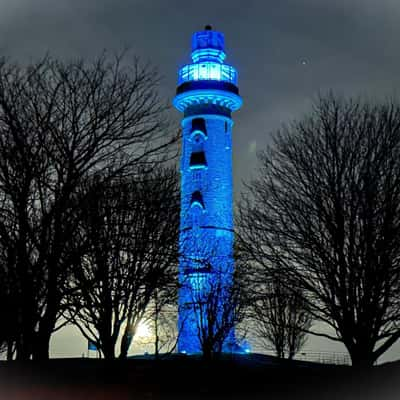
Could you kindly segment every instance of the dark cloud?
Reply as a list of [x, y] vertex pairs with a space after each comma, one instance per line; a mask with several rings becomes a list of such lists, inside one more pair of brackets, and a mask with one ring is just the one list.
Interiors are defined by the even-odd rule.
[[[3, 0], [0, 4], [0, 50], [5, 54], [21, 60], [39, 57], [47, 51], [60, 57], [93, 56], [105, 49], [116, 51], [127, 46], [144, 59], [158, 66], [164, 78], [162, 92], [171, 99], [175, 91], [177, 67], [189, 61], [191, 33], [209, 23], [225, 33], [229, 62], [238, 68], [240, 75], [240, 89], [244, 99], [244, 107], [235, 114], [234, 143], [234, 168], [235, 184], [238, 192], [241, 179], [247, 179], [255, 166], [255, 150], [264, 148], [272, 133], [283, 122], [303, 115], [318, 92], [333, 89], [345, 94], [360, 94], [376, 97], [396, 95], [400, 82], [400, 58], [397, 39], [400, 35], [400, 2], [396, 0], [195, 0]], [[173, 117], [178, 121], [178, 112]]]

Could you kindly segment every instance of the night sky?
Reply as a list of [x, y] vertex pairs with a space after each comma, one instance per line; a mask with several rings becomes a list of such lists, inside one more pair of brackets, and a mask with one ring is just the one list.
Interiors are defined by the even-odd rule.
[[[0, 54], [22, 62], [39, 58], [47, 53], [61, 58], [94, 57], [105, 49], [113, 53], [128, 47], [145, 62], [149, 61], [158, 67], [163, 78], [161, 90], [163, 95], [170, 99], [174, 96], [178, 67], [190, 61], [190, 42], [192, 32], [210, 24], [225, 34], [227, 62], [235, 66], [239, 73], [239, 88], [244, 101], [243, 108], [234, 114], [235, 125], [233, 135], [234, 179], [237, 196], [241, 188], [241, 181], [249, 178], [256, 166], [255, 152], [264, 148], [272, 134], [282, 123], [303, 116], [318, 93], [332, 89], [340, 94], [368, 96], [372, 98], [396, 96], [400, 87], [400, 54], [398, 44], [400, 33], [400, 0], [147, 0], [0, 0]], [[171, 108], [172, 118], [178, 123], [180, 114]], [[66, 336], [57, 346], [65, 346], [70, 343]], [[324, 342], [324, 348], [330, 345]]]

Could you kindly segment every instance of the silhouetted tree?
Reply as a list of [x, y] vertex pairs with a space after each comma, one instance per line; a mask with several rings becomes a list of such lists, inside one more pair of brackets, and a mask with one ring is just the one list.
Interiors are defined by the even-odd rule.
[[180, 330], [177, 319], [178, 287], [177, 276], [174, 276], [174, 278], [165, 283], [155, 291], [153, 297], [148, 315], [148, 320], [150, 321], [154, 334], [154, 353], [156, 358], [158, 358], [161, 352], [169, 354], [175, 350]]
[[277, 279], [272, 279], [268, 282], [254, 287], [255, 291], [251, 308], [251, 316], [254, 321], [254, 334], [264, 347], [268, 348], [272, 344], [275, 350], [277, 357], [292, 359], [299, 350], [303, 347], [306, 342], [306, 336], [307, 332], [311, 326], [311, 316], [307, 310], [307, 306], [304, 300], [296, 291], [290, 290]]
[[158, 76], [153, 69], [141, 65], [136, 59], [131, 66], [123, 65], [121, 58], [109, 60], [104, 56], [90, 64], [79, 60], [65, 63], [47, 58], [26, 68], [0, 61], [0, 196], [2, 203], [0, 215], [0, 243], [8, 257], [8, 273], [12, 276], [17, 320], [16, 350], [18, 359], [48, 358], [50, 336], [58, 328], [57, 323], [64, 311], [63, 304], [66, 283], [72, 267], [79, 259], [80, 245], [74, 238], [81, 214], [75, 197], [82, 179], [118, 164], [119, 171], [165, 153], [172, 139], [167, 130], [168, 124], [164, 114], [165, 107], [157, 95]]
[[195, 323], [197, 330], [197, 336], [199, 340], [204, 359], [209, 360], [220, 355], [224, 349], [230, 351], [235, 351], [236, 342], [235, 344], [234, 328], [246, 317], [247, 298], [239, 269], [232, 274], [227, 273], [219, 268], [217, 264], [218, 256], [213, 256], [197, 261], [202, 266], [199, 272], [188, 275], [182, 286], [188, 285], [190, 296], [190, 302], [184, 305], [185, 309], [191, 310], [195, 316]]
[[123, 332], [120, 357], [125, 358], [140, 321], [146, 318], [146, 312], [156, 292], [175, 283], [177, 268], [177, 250], [179, 217], [178, 180], [175, 171], [162, 168], [149, 172], [143, 171], [131, 176], [124, 176], [103, 181], [94, 180], [89, 186], [85, 204], [87, 208], [82, 218], [82, 235], [80, 241], [86, 244], [80, 267], [74, 270], [75, 305], [71, 311], [75, 322], [85, 337], [96, 344], [106, 358], [115, 358], [115, 346], [124, 322], [126, 326]]
[[170, 354], [175, 351], [179, 337], [180, 329], [178, 325], [177, 302], [177, 286], [175, 281], [174, 284], [175, 287], [172, 292], [160, 292], [157, 290], [152, 302], [152, 306], [149, 318], [149, 322], [154, 334], [154, 354], [157, 359], [161, 354]]
[[334, 340], [342, 341], [350, 353], [353, 365], [370, 365], [400, 337], [400, 267], [400, 106], [394, 102], [375, 105], [357, 100], [346, 101], [331, 95], [317, 101], [312, 113], [301, 121], [282, 128], [269, 148], [259, 155], [260, 175], [248, 185], [249, 195], [242, 202], [240, 208], [240, 228], [241, 244], [250, 259], [268, 276], [275, 273], [285, 277], [286, 286], [302, 290], [314, 317], [330, 325], [338, 335], [313, 332]]

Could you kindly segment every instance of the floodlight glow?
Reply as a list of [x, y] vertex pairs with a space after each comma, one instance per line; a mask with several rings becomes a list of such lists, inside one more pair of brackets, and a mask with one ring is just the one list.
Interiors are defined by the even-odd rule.
[[151, 330], [146, 322], [144, 322], [140, 321], [136, 330], [136, 332], [135, 336], [138, 338], [147, 338], [151, 336]]
[[202, 209], [203, 209], [203, 205], [198, 201], [193, 201], [191, 205], [192, 207], [196, 207], [196, 206]]
[[207, 166], [205, 165], [198, 164], [196, 165], [192, 165], [188, 167], [192, 170], [202, 170], [207, 169]]
[[207, 281], [207, 277], [206, 274], [202, 273], [194, 273], [189, 277], [189, 281], [194, 291], [193, 295], [198, 295], [200, 292], [204, 287]]

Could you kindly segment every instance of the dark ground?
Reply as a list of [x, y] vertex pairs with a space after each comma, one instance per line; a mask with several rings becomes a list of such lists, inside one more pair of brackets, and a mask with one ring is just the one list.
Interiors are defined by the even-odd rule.
[[369, 371], [354, 371], [351, 367], [339, 366], [330, 366], [304, 362], [281, 362], [273, 357], [253, 354], [245, 355], [226, 356], [219, 360], [207, 363], [196, 357], [174, 355], [160, 360], [136, 357], [124, 361], [116, 360], [111, 362], [97, 359], [54, 359], [46, 362], [12, 363], [0, 362], [0, 400], [11, 400], [80, 400], [99, 399], [103, 400], [116, 399], [256, 399], [316, 399], [321, 400], [340, 399], [385, 400], [400, 399], [400, 363], [387, 364], [373, 368]]

